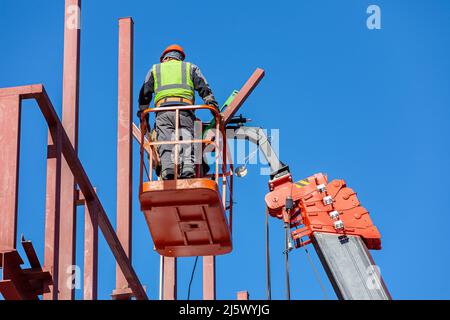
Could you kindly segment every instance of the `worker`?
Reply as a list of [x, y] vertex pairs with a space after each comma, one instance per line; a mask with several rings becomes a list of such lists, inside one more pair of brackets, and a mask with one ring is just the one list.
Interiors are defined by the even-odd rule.
[[[147, 75], [139, 95], [139, 110], [137, 115], [141, 119], [142, 112], [149, 107], [154, 93], [154, 106], [162, 110], [155, 113], [155, 127], [158, 141], [169, 141], [174, 140], [175, 128], [175, 111], [163, 111], [163, 107], [185, 105], [194, 105], [196, 90], [205, 103], [218, 109], [218, 104], [208, 83], [197, 66], [185, 61], [185, 53], [181, 46], [175, 44], [167, 47], [163, 52], [160, 58], [160, 63], [152, 66]], [[194, 148], [189, 145], [180, 144], [179, 178], [184, 179], [193, 178], [195, 174], [195, 155]], [[161, 162], [161, 179], [166, 180], [174, 180], [174, 168], [173, 145], [159, 145], [158, 152]], [[193, 139], [194, 133], [195, 112], [191, 110], [180, 110], [179, 115], [179, 130], [182, 139]]]

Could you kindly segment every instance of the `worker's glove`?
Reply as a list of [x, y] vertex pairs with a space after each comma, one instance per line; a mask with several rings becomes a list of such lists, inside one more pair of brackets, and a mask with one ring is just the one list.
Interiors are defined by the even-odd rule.
[[[147, 125], [147, 130], [150, 131], [151, 129], [151, 127], [149, 123], [149, 116], [148, 112], [145, 116], [145, 120]], [[137, 115], [138, 119], [139, 117], [140, 122], [142, 121], [141, 117], [143, 112], [143, 110], [138, 110]]]
[[217, 101], [213, 100], [209, 101], [207, 101], [206, 104], [214, 107], [217, 109], [219, 109], [219, 105], [218, 105]]

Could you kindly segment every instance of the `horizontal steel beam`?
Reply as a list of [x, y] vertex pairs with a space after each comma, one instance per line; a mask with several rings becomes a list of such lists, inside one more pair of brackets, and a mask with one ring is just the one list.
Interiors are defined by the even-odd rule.
[[223, 118], [224, 124], [227, 124], [233, 117], [236, 113], [253, 91], [262, 79], [264, 77], [265, 73], [263, 69], [257, 68], [241, 89], [240, 88], [239, 92], [232, 101], [222, 114]]

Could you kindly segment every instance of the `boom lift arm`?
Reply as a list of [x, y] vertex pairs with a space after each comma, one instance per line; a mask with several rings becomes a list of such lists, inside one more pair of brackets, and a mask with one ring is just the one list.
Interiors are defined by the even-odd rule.
[[[288, 224], [291, 229], [291, 236], [296, 248], [312, 243], [339, 299], [360, 299], [381, 300], [392, 299], [377, 267], [368, 249], [381, 250], [381, 237], [377, 229], [372, 223], [368, 211], [361, 206], [355, 192], [347, 186], [345, 180], [334, 180], [329, 184], [326, 175], [320, 173], [294, 183], [288, 166], [280, 161], [267, 136], [261, 128], [243, 126], [248, 120], [241, 116], [229, 122], [236, 124], [233, 131], [228, 130], [228, 138], [248, 140], [256, 144], [261, 152], [265, 157], [271, 169], [269, 188], [270, 192], [266, 195], [265, 200], [269, 213], [274, 217], [281, 219], [288, 219]], [[286, 210], [286, 202], [294, 203], [292, 209]]]

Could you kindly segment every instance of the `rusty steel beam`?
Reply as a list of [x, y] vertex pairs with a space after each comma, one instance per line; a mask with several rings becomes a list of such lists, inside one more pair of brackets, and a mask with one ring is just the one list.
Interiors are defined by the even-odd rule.
[[0, 250], [10, 250], [16, 248], [17, 238], [17, 217], [18, 195], [19, 171], [20, 132], [21, 101], [17, 95], [8, 96], [7, 94], [0, 97], [0, 179]]
[[53, 281], [49, 286], [49, 292], [43, 294], [43, 300], [57, 300], [58, 296], [59, 261], [59, 231], [60, 211], [61, 175], [62, 156], [61, 133], [57, 130], [52, 135], [57, 137], [54, 142], [51, 134], [50, 129], [48, 135], [47, 160], [46, 193], [45, 226], [44, 255], [44, 269], [51, 273]]
[[225, 110], [222, 114], [225, 125], [230, 121], [239, 109], [243, 104], [259, 83], [262, 79], [264, 77], [265, 73], [263, 69], [257, 68], [252, 75], [247, 81], [233, 100], [230, 104]]
[[[78, 122], [79, 100], [79, 79], [80, 57], [80, 36], [81, 0], [65, 0], [65, 7], [64, 32], [64, 54], [63, 77], [62, 108], [62, 123], [70, 142], [74, 148], [76, 153], [78, 149]], [[73, 175], [66, 160], [63, 160], [61, 170], [61, 183], [60, 204], [63, 209], [60, 213], [60, 244], [59, 267], [61, 272], [58, 273], [59, 279], [59, 283], [63, 284], [68, 283], [73, 273], [67, 272], [75, 263], [76, 229], [75, 186], [75, 180]], [[65, 300], [74, 300], [74, 288], [65, 285], [59, 287], [59, 291], [58, 298]]]
[[203, 300], [216, 300], [216, 275], [215, 260], [215, 256], [204, 256], [203, 259]]
[[[97, 209], [99, 226], [105, 239], [128, 282], [134, 296], [138, 299], [148, 299], [147, 295], [136, 274], [114, 230], [89, 178], [86, 173], [68, 136], [64, 129], [46, 92], [43, 85], [31, 85], [29, 86], [4, 89], [0, 89], [0, 99], [3, 100], [9, 95], [15, 95], [10, 92], [17, 92], [19, 99], [36, 99], [52, 135], [53, 141], [57, 140], [56, 132], [61, 132], [61, 137], [62, 153], [78, 183], [80, 189], [88, 202]], [[1, 133], [4, 126], [0, 126]]]
[[177, 300], [177, 258], [171, 257], [163, 257], [163, 300]]
[[[116, 227], [118, 237], [129, 259], [132, 260], [132, 156], [132, 125], [133, 103], [133, 69], [134, 23], [132, 18], [123, 18], [119, 20], [119, 43], [118, 66], [118, 103], [117, 158], [117, 218]], [[116, 268], [116, 290], [124, 290], [128, 288], [128, 284], [118, 265]], [[122, 294], [121, 299], [128, 298], [132, 298]]]

